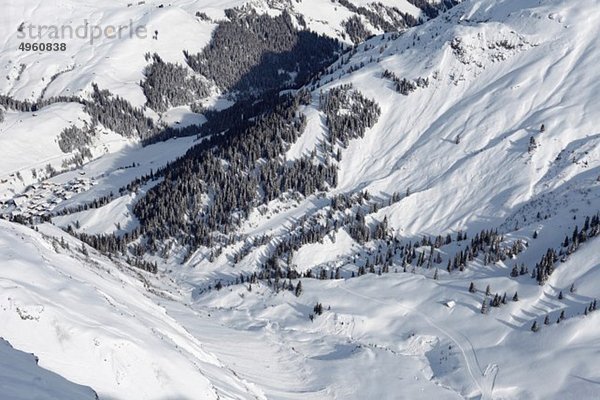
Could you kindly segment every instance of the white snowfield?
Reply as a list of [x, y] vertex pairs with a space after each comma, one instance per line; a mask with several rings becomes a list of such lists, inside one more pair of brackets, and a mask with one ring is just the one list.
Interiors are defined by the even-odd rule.
[[[239, 378], [213, 355], [203, 350], [203, 345], [170, 316], [159, 303], [168, 300], [172, 295], [153, 288], [141, 273], [122, 267], [94, 254], [84, 257], [79, 251], [82, 245], [51, 225], [40, 226], [40, 233], [0, 220], [0, 263], [2, 270], [0, 282], [2, 295], [0, 300], [2, 336], [21, 350], [35, 353], [40, 358], [39, 365], [58, 373], [75, 382], [93, 387], [102, 399], [229, 398], [250, 398], [258, 396], [261, 392]], [[63, 237], [66, 245], [60, 245]]]
[[55, 374], [37, 366], [37, 360], [34, 355], [24, 353], [13, 348], [10, 343], [0, 338], [0, 385], [2, 398], [6, 400], [28, 400], [32, 399], [47, 400], [63, 399], [69, 400], [99, 399], [91, 388], [74, 384]]
[[[376, 125], [342, 151], [338, 185], [328, 195], [365, 190], [383, 198], [399, 191], [403, 199], [367, 218], [367, 222], [386, 219], [393, 232], [406, 241], [464, 230], [472, 238], [480, 229], [499, 229], [508, 241], [522, 240], [528, 245], [516, 258], [485, 265], [479, 257], [461, 272], [446, 273], [445, 264], [469, 242], [454, 242], [440, 249], [443, 262], [434, 281], [434, 268], [403, 272], [399, 263], [388, 273], [349, 278], [354, 255], [367, 252], [343, 230], [295, 251], [293, 262], [300, 271], [334, 265], [346, 272], [341, 280], [302, 279], [303, 293], [297, 298], [292, 291], [275, 292], [264, 284], [233, 284], [210, 292], [207, 286], [257, 270], [272, 243], [257, 247], [234, 267], [229, 258], [243, 243], [229, 247], [213, 263], [202, 248], [181, 265], [175, 249], [156, 277], [100, 255], [70, 236], [53, 224], [38, 225], [39, 231], [0, 220], [0, 335], [17, 349], [37, 355], [40, 366], [97, 392], [100, 399], [499, 399], [600, 399], [600, 311], [583, 312], [600, 294], [600, 236], [583, 242], [577, 251], [555, 264], [556, 269], [543, 286], [528, 274], [510, 277], [512, 266], [523, 263], [531, 270], [549, 248], [560, 249], [562, 240], [600, 210], [600, 83], [598, 79], [600, 8], [599, 0], [467, 0], [444, 14], [391, 40], [378, 36], [361, 45], [350, 61], [323, 78], [311, 104], [303, 109], [308, 118], [308, 131], [288, 150], [288, 160], [312, 152], [327, 133], [324, 116], [318, 108], [318, 92], [348, 82], [383, 109]], [[66, 183], [83, 172], [97, 181], [91, 190], [68, 199], [62, 206], [73, 206], [107, 194], [186, 151], [194, 138], [183, 138], [143, 148], [125, 146], [75, 171], [53, 178], [53, 183]], [[141, 73], [133, 63], [120, 69], [105, 54], [127, 59], [129, 43], [118, 46], [99, 46], [97, 57], [77, 51], [73, 56], [97, 75], [91, 78], [77, 68], [51, 90], [84, 90], [93, 79], [133, 100], [142, 93], [135, 86]], [[294, 200], [277, 200], [251, 214], [238, 231], [248, 237], [283, 235], [292, 220], [317, 214], [330, 202], [320, 195]], [[138, 224], [129, 211], [134, 198], [118, 196], [108, 205], [54, 220], [62, 228], [79, 220], [83, 233], [109, 233]], [[185, 12], [196, 35], [209, 38], [210, 28], [192, 18], [200, 3], [182, 0], [155, 12], [158, 1], [128, 8], [124, 2], [107, 2], [106, 11], [95, 14], [98, 21], [112, 13], [126, 19], [148, 9], [147, 22]], [[428, 78], [428, 85], [402, 96], [381, 73], [387, 69], [402, 79]], [[20, 83], [1, 83], [0, 89], [25, 98], [41, 88], [29, 76]], [[298, 9], [319, 3], [321, 20], [336, 20], [335, 3], [306, 0], [293, 4]], [[488, 284], [492, 294], [507, 294], [507, 304], [480, 312]], [[166, 58], [181, 51], [158, 40], [155, 51]], [[204, 9], [216, 19], [223, 2], [209, 1]], [[64, 2], [75, 14], [92, 4]], [[310, 319], [315, 303], [323, 304], [323, 314]], [[40, 13], [51, 13], [49, 2], [39, 2]], [[362, 62], [366, 65], [353, 72], [341, 73]], [[17, 117], [9, 113], [0, 128]], [[160, 27], [159, 37], [167, 36], [167, 27]], [[535, 320], [540, 331], [530, 330]]]

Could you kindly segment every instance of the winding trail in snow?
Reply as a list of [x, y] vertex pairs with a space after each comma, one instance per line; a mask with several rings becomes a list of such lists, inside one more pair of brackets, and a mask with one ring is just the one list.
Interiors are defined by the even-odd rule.
[[470, 376], [481, 393], [481, 400], [491, 400], [498, 368], [497, 364], [491, 364], [486, 367], [485, 372], [481, 367], [476, 352], [469, 338], [460, 332], [452, 332], [436, 323], [424, 313], [414, 308], [397, 303], [393, 303], [361, 294], [342, 286], [338, 286], [343, 290], [352, 295], [384, 305], [396, 306], [412, 313], [416, 314], [428, 323], [432, 327], [440, 332], [447, 337], [460, 349]]

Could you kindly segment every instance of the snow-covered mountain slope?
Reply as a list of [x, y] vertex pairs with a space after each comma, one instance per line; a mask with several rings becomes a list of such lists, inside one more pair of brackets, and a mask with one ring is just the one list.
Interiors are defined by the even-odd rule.
[[[176, 1], [167, 4], [158, 0], [131, 2], [113, 0], [105, 2], [58, 0], [46, 1], [29, 0], [7, 4], [1, 17], [0, 32], [5, 39], [0, 48], [0, 66], [6, 79], [0, 80], [0, 95], [32, 103], [63, 97], [64, 102], [25, 112], [7, 107], [5, 119], [0, 118], [0, 192], [20, 192], [29, 184], [76, 165], [79, 157], [85, 162], [130, 145], [139, 138], [129, 136], [134, 128], [116, 133], [107, 126], [96, 126], [78, 100], [90, 99], [93, 84], [124, 99], [159, 124], [178, 127], [204, 123], [204, 116], [190, 110], [189, 102], [166, 110], [146, 108], [148, 100], [140, 83], [147, 79], [148, 55], [156, 54], [165, 62], [184, 66], [183, 71], [191, 76], [195, 74], [187, 65], [185, 54], [198, 54], [207, 46], [217, 26], [227, 20], [225, 10], [236, 8], [241, 15], [255, 13], [276, 16], [285, 12], [290, 14], [297, 29], [307, 29], [351, 44], [346, 21], [352, 17], [362, 21], [359, 29], [364, 35], [382, 33], [384, 29], [398, 29], [426, 18], [443, 6], [432, 7], [422, 2], [423, 10], [404, 0], [388, 5], [387, 12], [378, 17], [376, 12], [381, 6], [374, 3], [344, 1], [340, 3], [321, 0], [287, 1]], [[81, 147], [66, 149], [60, 145], [60, 133], [71, 126], [82, 128], [87, 121], [95, 129], [84, 154]], [[195, 100], [204, 106], [217, 108], [228, 102], [219, 96], [222, 88], [211, 86], [204, 97]], [[22, 51], [21, 46], [48, 42], [66, 45], [65, 51]]]
[[[600, 15], [592, 0], [582, 7], [556, 0], [541, 3], [523, 3], [472, 1], [461, 4], [440, 17], [403, 34], [375, 38], [358, 47], [352, 57], [345, 56], [330, 68], [313, 90], [311, 102], [299, 110], [307, 116], [304, 132], [285, 154], [286, 160], [295, 160], [314, 152], [325, 159], [340, 150], [337, 185], [325, 196], [368, 190], [379, 202], [377, 210], [364, 218], [369, 226], [385, 220], [395, 236], [412, 239], [464, 230], [471, 232], [499, 228], [502, 233], [520, 229], [527, 235], [547, 228], [545, 218], [556, 216], [562, 228], [549, 234], [548, 246], [559, 245], [574, 216], [579, 220], [599, 212], [600, 145], [596, 130], [600, 116], [594, 108], [598, 86], [592, 71], [599, 60], [595, 27]], [[237, 252], [250, 255], [240, 263], [247, 272], [260, 267], [276, 245], [302, 217], [320, 215], [322, 225], [331, 200], [310, 196], [299, 201], [277, 200], [253, 210], [238, 231], [248, 240], [227, 249], [219, 261], [230, 265]], [[360, 138], [350, 140], [346, 148], [335, 143], [332, 150], [323, 145], [329, 134], [326, 114], [321, 109], [320, 95], [344, 84], [350, 84], [381, 107], [381, 115], [375, 125]], [[205, 271], [221, 270], [219, 263], [215, 264], [206, 249], [202, 249], [187, 262]], [[266, 235], [273, 238], [265, 245], [246, 251], [251, 241]], [[404, 94], [395, 90], [394, 79], [408, 87]], [[394, 193], [400, 193], [395, 202], [388, 203]]]
[[[582, 310], [597, 295], [598, 265], [598, 237], [587, 243], [571, 258], [560, 265], [544, 288], [526, 276], [515, 279], [507, 277], [507, 267], [491, 267], [474, 262], [464, 274], [441, 275], [438, 280], [428, 279], [427, 274], [401, 272], [350, 279], [326, 280], [304, 279], [300, 297], [287, 290], [277, 293], [263, 283], [234, 285], [200, 295], [195, 289], [193, 279], [175, 284], [167, 276], [153, 277], [117, 265], [89, 250], [89, 256], [81, 254], [76, 241], [66, 238], [69, 250], [59, 243], [62, 232], [48, 225], [39, 226], [40, 234], [21, 226], [0, 222], [2, 243], [2, 334], [20, 348], [37, 353], [41, 366], [77, 382], [94, 387], [101, 399], [224, 398], [313, 399], [334, 398], [437, 398], [444, 399], [485, 398], [503, 399], [594, 398], [598, 393], [597, 359], [599, 351], [597, 332], [600, 314], [595, 311], [584, 317]], [[485, 285], [490, 284], [493, 292], [519, 292], [519, 300], [482, 315], [479, 309]], [[323, 304], [323, 314], [308, 318], [316, 302]], [[479, 291], [470, 294], [465, 284], [471, 279]], [[541, 325], [541, 332], [530, 332], [533, 319]], [[542, 324], [543, 316], [550, 315], [551, 325]], [[577, 287], [569, 293], [571, 282]]]
[[[439, 18], [390, 42], [377, 38], [363, 45], [347, 64], [322, 81], [335, 80], [319, 89], [324, 90], [348, 82], [382, 107], [382, 115], [375, 127], [367, 132], [364, 139], [354, 140], [342, 154], [337, 192], [365, 189], [375, 193], [411, 190], [411, 195], [377, 216], [387, 215], [390, 223], [404, 234], [438, 233], [440, 229], [480, 228], [503, 223], [506, 217], [529, 202], [542, 198], [548, 199], [547, 208], [568, 207], [576, 209], [599, 205], [600, 149], [599, 132], [600, 116], [595, 105], [600, 87], [595, 72], [600, 56], [596, 42], [600, 10], [596, 1], [566, 3], [562, 1], [528, 2], [464, 2]], [[428, 79], [428, 88], [418, 88], [406, 96], [395, 91], [393, 82], [381, 76], [385, 70], [407, 80]], [[368, 65], [349, 75], [341, 72], [363, 62]], [[537, 143], [537, 148], [527, 151], [531, 138]], [[529, 222], [539, 209], [532, 208], [527, 217]]]
[[[306, 126], [295, 143], [279, 143], [283, 151], [224, 176], [251, 175], [270, 160], [289, 166], [306, 157], [314, 164], [329, 162], [337, 166], [336, 181], [306, 195], [287, 192], [263, 204], [260, 187], [248, 214], [223, 208], [238, 220], [195, 248], [188, 243], [207, 234], [198, 229], [181, 239], [179, 228], [207, 212], [190, 213], [196, 203], [214, 205], [216, 188], [203, 185], [209, 178], [185, 180], [186, 171], [175, 166], [157, 179], [137, 182], [119, 194], [119, 189], [198, 145], [194, 137], [176, 139], [141, 148], [121, 146], [120, 150], [33, 188], [23, 204], [37, 212], [48, 202], [54, 211], [72, 209], [33, 229], [0, 220], [0, 335], [21, 350], [36, 353], [43, 367], [96, 390], [101, 399], [226, 398], [313, 399], [404, 398], [477, 399], [583, 399], [600, 397], [598, 285], [600, 278], [600, 144], [597, 69], [600, 60], [597, 33], [600, 17], [599, 0], [521, 0], [468, 0], [429, 22], [404, 32], [374, 37], [345, 55], [306, 87], [311, 93], [292, 116], [306, 115]], [[377, 104], [381, 111], [362, 135], [333, 141], [325, 105], [330, 90], [346, 84]], [[101, 255], [59, 228], [121, 240], [125, 232], [139, 232], [126, 250], [107, 249], [115, 243], [100, 245], [111, 257]], [[147, 223], [134, 208], [150, 194], [166, 196], [143, 210], [161, 209], [163, 219]], [[349, 95], [333, 116], [351, 115], [362, 97]], [[140, 257], [159, 264], [156, 276], [133, 268]], [[156, 13], [195, 12], [196, 3], [181, 2], [178, 11], [166, 7]], [[212, 19], [223, 7], [215, 1], [205, 8]], [[106, 74], [106, 86], [136, 89], [134, 75], [122, 86], [112, 86]], [[79, 105], [62, 113], [84, 120]], [[181, 226], [167, 226], [181, 210]], [[322, 11], [324, 20], [333, 21], [339, 14]], [[303, 13], [313, 28], [320, 23], [307, 12]], [[16, 122], [20, 116], [7, 112], [6, 121]], [[132, 63], [126, 73], [137, 74], [139, 65]], [[284, 2], [268, 2], [270, 9], [272, 13]], [[191, 165], [205, 165], [190, 152]], [[209, 167], [223, 166], [232, 160], [218, 160]], [[223, 186], [236, 185], [235, 179], [223, 179]], [[295, 10], [310, 3], [291, 3]], [[267, 154], [271, 143], [260, 143]], [[322, 3], [323, 9], [340, 6]]]
[[67, 399], [71, 400], [98, 399], [96, 393], [90, 388], [74, 384], [55, 374], [41, 368], [37, 364], [37, 358], [31, 354], [27, 354], [15, 349], [6, 341], [0, 338], [0, 387], [2, 391], [2, 398], [8, 400], [28, 400], [33, 398], [42, 400]]
[[[3, 16], [2, 33], [5, 38], [0, 63], [9, 79], [3, 80], [0, 91], [17, 99], [34, 101], [43, 94], [46, 98], [61, 95], [85, 95], [92, 82], [127, 99], [136, 105], [144, 105], [145, 99], [138, 82], [143, 79], [143, 69], [146, 64], [143, 54], [158, 52], [165, 60], [183, 62], [183, 50], [200, 51], [209, 40], [214, 24], [199, 20], [193, 15], [203, 7], [187, 1], [185, 5], [175, 4], [169, 7], [158, 8], [159, 1], [133, 2], [130, 7], [127, 2], [112, 0], [99, 5], [92, 1], [29, 1], [7, 4], [7, 9]], [[70, 37], [69, 31], [65, 30], [66, 37], [52, 40], [67, 43], [67, 50], [63, 52], [23, 52], [18, 49], [21, 42], [40, 42], [51, 39], [49, 25], [62, 29], [66, 26], [74, 30], [87, 25], [101, 28], [127, 26], [120, 39], [103, 36], [92, 40], [90, 32], [80, 34], [86, 38]], [[240, 2], [218, 4], [222, 15], [223, 6], [237, 6]], [[22, 39], [17, 30], [21, 23], [25, 23], [23, 33], [26, 37]], [[159, 30], [160, 40], [152, 40], [154, 30]], [[146, 31], [136, 35], [134, 30], [139, 27], [145, 27]], [[47, 26], [42, 32], [42, 37], [38, 38], [38, 26]], [[33, 25], [31, 37], [28, 26]], [[21, 65], [25, 66], [21, 72]]]
[[215, 398], [260, 398], [260, 392], [239, 378], [213, 355], [203, 349], [203, 345], [166, 313], [159, 303], [170, 298], [168, 293], [158, 289], [140, 273], [96, 255], [90, 249], [87, 256], [81, 252], [81, 245], [53, 226], [39, 226], [39, 233], [22, 226], [0, 221], [0, 257], [1, 273], [0, 324], [3, 337], [20, 350], [36, 353], [39, 358], [39, 365], [74, 381], [94, 388], [100, 397], [114, 399]]
[[[416, 274], [392, 273], [380, 276], [374, 274], [356, 279], [327, 281], [303, 280], [304, 292], [298, 299], [290, 292], [276, 294], [256, 288], [251, 292], [239, 285], [200, 297], [196, 304], [203, 308], [211, 306], [211, 315], [227, 320], [228, 324], [265, 335], [269, 340], [284, 346], [309, 369], [313, 387], [326, 386], [327, 392], [315, 398], [476, 398], [501, 399], [594, 398], [599, 394], [596, 356], [600, 350], [597, 340], [598, 312], [584, 318], [581, 311], [597, 292], [595, 283], [599, 277], [597, 249], [600, 244], [598, 238], [577, 256], [560, 266], [548, 287], [541, 288], [524, 276], [517, 282], [507, 277], [505, 269], [495, 270], [480, 265], [472, 267], [467, 276], [445, 276], [437, 281]], [[483, 316], [479, 310], [485, 284], [501, 292], [518, 290], [519, 300]], [[322, 303], [326, 310], [312, 322], [306, 320], [316, 302]], [[466, 284], [471, 278], [482, 291], [477, 294], [468, 293]], [[567, 295], [566, 282], [577, 282], [577, 292]], [[537, 334], [530, 331], [531, 322], [536, 319], [542, 328]], [[561, 310], [566, 310], [567, 319], [555, 324]], [[543, 316], [550, 312], [550, 326], [542, 325]], [[564, 290], [564, 300], [557, 300], [558, 289]], [[451, 301], [455, 303], [449, 307], [445, 304]]]
[[[7, 78], [0, 81], [0, 92], [21, 100], [36, 100], [43, 94], [45, 98], [62, 95], [87, 95], [92, 82], [128, 100], [135, 106], [143, 106], [146, 100], [138, 82], [144, 79], [143, 70], [147, 63], [143, 55], [147, 53], [158, 53], [165, 61], [185, 64], [184, 50], [193, 53], [201, 51], [209, 41], [216, 23], [225, 18], [224, 10], [236, 7], [276, 15], [285, 10], [303, 18], [309, 29], [341, 39], [345, 32], [341, 22], [360, 13], [347, 8], [366, 6], [371, 2], [351, 1], [344, 5], [337, 2], [318, 0], [289, 1], [285, 0], [270, 1], [264, 0], [195, 1], [179, 0], [167, 3], [157, 0], [130, 2], [111, 0], [99, 5], [93, 1], [55, 0], [49, 1], [29, 0], [6, 5], [1, 31], [5, 40], [0, 57], [0, 63]], [[86, 25], [101, 28], [127, 26], [119, 39], [104, 35], [92, 39], [89, 31], [84, 39], [77, 37], [60, 40], [68, 45], [66, 52], [23, 52], [18, 49], [21, 42], [52, 40], [50, 26], [58, 27], [60, 33], [65, 25], [74, 29]], [[424, 17], [422, 10], [405, 0], [389, 4], [415, 18]], [[23, 39], [16, 29], [24, 22]], [[135, 34], [137, 27], [145, 27], [145, 33]], [[38, 38], [38, 26], [44, 26], [42, 37]], [[371, 27], [372, 33], [382, 33], [381, 28]], [[33, 35], [30, 39], [29, 25], [33, 25]], [[204, 13], [208, 19], [195, 14]], [[153, 40], [156, 30], [159, 36]]]
[[[597, 238], [582, 245], [582, 252], [558, 265], [550, 280], [540, 286], [527, 275], [514, 280], [509, 273], [514, 264], [526, 265], [530, 273], [548, 248], [560, 248], [564, 238], [583, 225], [586, 215], [597, 215], [600, 205], [600, 143], [596, 134], [600, 116], [595, 106], [598, 90], [595, 69], [600, 57], [596, 43], [600, 15], [597, 1], [572, 3], [557, 0], [544, 2], [470, 1], [401, 36], [377, 37], [360, 46], [348, 62], [345, 56], [313, 91], [312, 103], [304, 109], [308, 128], [287, 153], [288, 159], [325, 151], [321, 145], [328, 135], [325, 114], [319, 110], [320, 92], [348, 83], [381, 106], [381, 115], [374, 127], [342, 149], [338, 184], [331, 194], [366, 190], [385, 201], [395, 192], [402, 193], [401, 199], [365, 218], [372, 227], [385, 218], [394, 235], [404, 240], [419, 240], [424, 236], [467, 230], [471, 237], [480, 230], [498, 229], [509, 234], [505, 239], [527, 241], [527, 251], [490, 266], [481, 257], [464, 272], [440, 273], [439, 284], [432, 280], [434, 268], [413, 268], [418, 278], [373, 277], [315, 283], [304, 316], [318, 300], [335, 308], [347, 301], [348, 293], [336, 287], [357, 284], [356, 296], [363, 304], [373, 301], [373, 309], [363, 312], [372, 330], [363, 333], [370, 344], [397, 343], [398, 323], [407, 329], [427, 329], [435, 342], [461, 349], [454, 368], [440, 367], [449, 356], [429, 349], [424, 354], [437, 354], [438, 359], [430, 358], [433, 380], [465, 397], [504, 398], [582, 398], [598, 396], [597, 375], [591, 377], [576, 371], [592, 371], [598, 363], [583, 351], [575, 364], [567, 360], [575, 351], [570, 345], [586, 331], [594, 338], [598, 319], [572, 319], [568, 328], [554, 336], [554, 331], [568, 325], [542, 327], [543, 336], [534, 337], [530, 330], [534, 320], [541, 326], [546, 315], [553, 326], [562, 311], [575, 317], [600, 294], [595, 287], [599, 263]], [[316, 215], [331, 203], [316, 196], [298, 201], [276, 200], [251, 215], [240, 231], [252, 238], [273, 237], [266, 245], [250, 246], [251, 240], [227, 249], [217, 259], [202, 248], [184, 264], [194, 269], [176, 271], [179, 282], [195, 282], [202, 289], [219, 279], [232, 280], [241, 272], [248, 273], [264, 267], [277, 244], [287, 237], [289, 229], [303, 217]], [[319, 243], [301, 243], [290, 263], [302, 271], [324, 269], [326, 278], [340, 268], [345, 279], [366, 259], [373, 263], [384, 244], [376, 241], [368, 248], [334, 230]], [[518, 292], [520, 301], [480, 319], [481, 302], [491, 300], [481, 292], [466, 294], [471, 280], [480, 290], [489, 285], [500, 294]], [[285, 309], [300, 309], [277, 297], [266, 302], [265, 320], [281, 324], [286, 339], [293, 335]], [[232, 324], [239, 323], [220, 293], [213, 293], [214, 303]], [[442, 249], [441, 270], [464, 245]], [[408, 79], [408, 96], [396, 91], [392, 76]], [[235, 303], [241, 314], [252, 312], [248, 293], [243, 300]], [[392, 316], [385, 322], [373, 316], [379, 307]], [[590, 286], [563, 297], [573, 283], [577, 287], [583, 283]], [[333, 319], [350, 309], [353, 305], [327, 315]], [[392, 267], [401, 272], [403, 262], [395, 258]], [[241, 252], [244, 256], [240, 262], [231, 261]], [[582, 349], [593, 348], [593, 338]], [[380, 334], [392, 336], [387, 343]], [[449, 310], [442, 303], [453, 301]], [[285, 257], [275, 261], [286, 265]], [[360, 393], [353, 386], [348, 393]], [[344, 352], [343, 360], [353, 357]]]

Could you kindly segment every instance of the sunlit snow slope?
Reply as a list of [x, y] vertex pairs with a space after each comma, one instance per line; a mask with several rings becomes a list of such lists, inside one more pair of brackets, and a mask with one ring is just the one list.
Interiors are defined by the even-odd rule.
[[[600, 85], [596, 68], [600, 61], [600, 49], [597, 44], [600, 9], [596, 0], [575, 2], [553, 1], [467, 1], [442, 16], [391, 41], [376, 38], [361, 46], [350, 62], [321, 81], [335, 79], [318, 90], [350, 82], [366, 96], [378, 102], [382, 109], [381, 119], [363, 140], [354, 140], [343, 154], [337, 191], [341, 192], [365, 188], [375, 193], [405, 192], [409, 188], [412, 195], [385, 211], [392, 225], [405, 234], [436, 233], [444, 229], [479, 228], [496, 225], [530, 201], [546, 198], [550, 210], [563, 207], [584, 208], [591, 202], [597, 207], [600, 158], [600, 115], [597, 105]], [[420, 77], [429, 79], [429, 87], [417, 89], [406, 96], [395, 91], [392, 82], [380, 76], [386, 68], [401, 78], [415, 80]], [[367, 65], [352, 74], [341, 72], [362, 62]], [[527, 151], [531, 136], [536, 140], [537, 148]]]
[[[373, 37], [330, 67], [313, 90], [311, 103], [300, 110], [307, 115], [307, 129], [286, 154], [288, 161], [313, 152], [323, 156], [322, 140], [327, 134], [325, 115], [319, 108], [320, 93], [347, 82], [380, 105], [382, 112], [375, 126], [340, 152], [338, 186], [316, 196], [278, 199], [253, 211], [233, 234], [242, 238], [215, 257], [204, 247], [182, 260], [175, 245], [167, 249], [156, 277], [100, 255], [51, 223], [38, 225], [39, 231], [0, 220], [0, 335], [18, 349], [38, 355], [42, 367], [95, 390], [101, 399], [195, 399], [199, 398], [268, 399], [600, 399], [600, 313], [589, 308], [600, 295], [600, 236], [583, 241], [572, 254], [562, 253], [546, 283], [539, 285], [530, 273], [549, 248], [566, 251], [562, 243], [600, 211], [599, 47], [600, 4], [599, 0], [471, 0], [404, 34]], [[290, 260], [301, 273], [311, 269], [342, 270], [339, 279], [302, 279], [303, 291], [298, 297], [291, 290], [274, 291], [266, 280], [251, 284], [235, 282], [240, 274], [256, 272], [291, 225], [302, 218], [325, 214], [332, 194], [368, 191], [378, 200], [399, 192], [402, 199], [366, 217], [367, 225], [386, 219], [392, 235], [405, 243], [421, 241], [422, 237], [451, 234], [453, 240], [436, 249], [443, 261], [433, 268], [404, 266], [398, 254], [388, 273], [351, 277], [360, 263], [377, 253], [380, 242], [358, 243], [342, 228], [296, 250]], [[193, 146], [193, 138], [183, 138], [140, 149], [126, 149], [53, 179], [57, 185], [84, 175], [95, 178], [95, 187], [64, 202], [67, 207], [102, 196]], [[53, 219], [61, 228], [79, 222], [78, 232], [109, 233], [137, 225], [129, 207], [146, 188], [134, 196], [118, 196], [106, 206]], [[105, 85], [143, 103], [138, 86], [142, 65], [117, 66], [109, 47], [99, 46], [98, 54], [73, 54], [81, 65], [88, 63]], [[503, 246], [522, 244], [522, 251], [504, 260], [486, 264], [481, 253], [462, 271], [444, 269], [481, 229], [500, 231]], [[183, 9], [197, 37], [209, 37], [209, 25], [195, 25], [196, 2], [179, 2], [180, 10], [165, 8], [144, 16], [116, 1], [94, 16], [98, 21], [112, 13], [127, 18], [176, 18]], [[91, 80], [83, 69], [74, 70], [50, 87], [55, 91], [84, 89]], [[394, 83], [381, 75], [385, 70], [413, 82], [420, 78], [429, 82], [404, 95], [395, 90]], [[33, 78], [1, 83], [13, 94], [26, 97], [41, 89]], [[243, 245], [265, 235], [267, 243], [253, 246], [239, 263], [231, 261]], [[480, 312], [495, 294], [508, 294], [506, 304]], [[30, 124], [33, 117], [7, 113], [5, 122]], [[222, 3], [209, 2], [208, 12], [215, 19]], [[527, 274], [510, 276], [515, 265], [528, 266]], [[70, 118], [83, 118], [78, 108], [65, 109]], [[459, 229], [469, 233], [469, 240], [455, 241]], [[156, 50], [181, 55], [176, 46]], [[314, 316], [316, 303], [323, 304], [323, 315]], [[36, 143], [32, 134], [22, 136], [29, 143]], [[140, 7], [155, 10], [156, 3]], [[214, 290], [220, 280], [226, 287]]]
[[81, 244], [74, 241], [52, 226], [40, 226], [40, 234], [22, 226], [0, 221], [0, 317], [1, 335], [18, 349], [37, 354], [40, 366], [62, 375], [68, 379], [94, 388], [100, 397], [112, 399], [219, 398], [252, 398], [260, 395], [260, 391], [255, 392], [251, 385], [240, 380], [213, 355], [209, 353], [179, 324], [167, 315], [162, 307], [157, 304], [163, 296], [159, 291], [151, 290], [151, 284], [141, 274], [97, 256], [89, 249], [88, 257], [81, 253]]

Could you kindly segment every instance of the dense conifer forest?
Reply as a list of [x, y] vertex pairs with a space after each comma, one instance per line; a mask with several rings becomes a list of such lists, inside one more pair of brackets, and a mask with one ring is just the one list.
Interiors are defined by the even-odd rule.
[[186, 54], [187, 62], [192, 69], [215, 83], [222, 90], [235, 92], [241, 96], [254, 95], [277, 88], [294, 87], [301, 86], [316, 73], [332, 62], [343, 46], [337, 41], [305, 30], [297, 30], [289, 13], [285, 12], [278, 16], [259, 15], [253, 12], [243, 14], [231, 11], [230, 20], [220, 23], [214, 32], [210, 43], [200, 54]]

